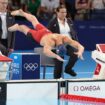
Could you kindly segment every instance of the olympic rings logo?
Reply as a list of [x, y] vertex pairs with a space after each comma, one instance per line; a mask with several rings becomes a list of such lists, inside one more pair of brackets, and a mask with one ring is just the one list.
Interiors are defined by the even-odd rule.
[[38, 67], [38, 63], [26, 63], [25, 62], [24, 67], [27, 71], [35, 71]]

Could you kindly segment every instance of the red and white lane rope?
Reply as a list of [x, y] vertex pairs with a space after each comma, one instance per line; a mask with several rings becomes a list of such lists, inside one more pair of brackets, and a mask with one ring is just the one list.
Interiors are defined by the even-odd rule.
[[93, 102], [104, 103], [105, 105], [105, 98], [98, 98], [86, 96], [82, 96], [69, 94], [62, 94], [61, 96], [60, 94], [60, 98], [61, 100], [65, 100], [70, 101], [68, 100], [73, 100], [76, 101], [74, 100], [83, 101]]

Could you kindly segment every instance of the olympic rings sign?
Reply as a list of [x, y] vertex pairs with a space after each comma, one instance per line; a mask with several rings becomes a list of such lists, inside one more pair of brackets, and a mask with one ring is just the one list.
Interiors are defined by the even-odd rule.
[[38, 67], [38, 63], [24, 63], [24, 65], [23, 65], [26, 70], [29, 71], [35, 71]]

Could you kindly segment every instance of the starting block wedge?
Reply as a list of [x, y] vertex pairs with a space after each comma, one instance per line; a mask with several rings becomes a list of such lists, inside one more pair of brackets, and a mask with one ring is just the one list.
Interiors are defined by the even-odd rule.
[[93, 79], [105, 79], [105, 44], [96, 44], [96, 50], [92, 51], [92, 57], [95, 61], [97, 63], [96, 68], [94, 72]]

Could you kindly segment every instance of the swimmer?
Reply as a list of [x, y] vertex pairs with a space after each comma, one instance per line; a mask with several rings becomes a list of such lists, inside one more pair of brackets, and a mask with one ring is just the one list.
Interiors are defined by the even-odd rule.
[[[31, 14], [25, 12], [21, 9], [18, 10], [12, 11], [11, 14], [13, 16], [20, 16], [24, 17], [30, 22], [31, 22], [34, 28], [35, 29], [31, 29], [25, 25], [22, 25], [16, 24], [8, 28], [8, 30], [12, 32], [15, 31], [19, 31], [23, 33], [27, 36], [30, 36], [41, 45], [43, 46], [43, 52], [46, 56], [58, 59], [58, 60], [64, 62], [62, 61], [66, 61], [64, 59], [59, 56], [59, 54], [60, 52], [61, 54], [61, 50], [64, 54], [65, 52], [65, 48], [63, 47], [67, 44], [68, 44], [77, 49], [78, 51], [74, 53], [79, 57], [77, 58], [83, 59], [83, 56], [82, 55], [84, 51], [84, 47], [78, 42], [74, 40], [73, 40], [65, 35], [61, 35], [56, 33], [53, 33], [50, 31], [44, 26], [40, 23], [39, 22], [35, 16]], [[57, 49], [59, 52], [58, 54], [56, 54], [53, 52], [52, 51], [53, 48], [57, 48]]]

